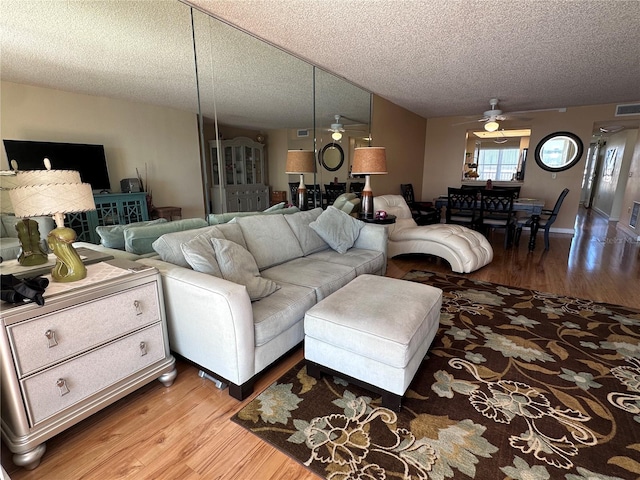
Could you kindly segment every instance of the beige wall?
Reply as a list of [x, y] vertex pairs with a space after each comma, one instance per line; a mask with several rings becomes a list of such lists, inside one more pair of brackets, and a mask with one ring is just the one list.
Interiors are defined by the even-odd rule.
[[[104, 144], [112, 191], [119, 191], [120, 178], [136, 177], [136, 167], [144, 177], [146, 163], [149, 184], [152, 191], [154, 206], [182, 206], [183, 217], [204, 216], [204, 209], [198, 140], [197, 116], [191, 113], [163, 107], [67, 92], [7, 82], [1, 82], [0, 108], [1, 118], [0, 128], [3, 139], [29, 140], [97, 144]], [[8, 169], [6, 154], [3, 147], [0, 169]]]
[[[425, 137], [427, 130], [427, 120], [374, 94], [372, 122], [372, 146], [382, 146], [386, 148], [388, 174], [371, 176], [371, 187], [374, 195], [391, 194], [400, 194], [400, 184], [407, 183], [413, 184], [415, 194], [417, 199], [424, 197], [423, 186], [421, 182], [423, 174], [427, 175], [424, 159]], [[461, 146], [464, 153], [464, 138]]]
[[[589, 146], [594, 122], [610, 120], [615, 121], [615, 104], [567, 108], [566, 112], [551, 111], [547, 112], [534, 112], [526, 115], [531, 120], [512, 120], [504, 124], [507, 128], [527, 127], [531, 128], [530, 145], [525, 177], [520, 195], [544, 199], [547, 208], [552, 208], [560, 192], [567, 186], [570, 190], [553, 229], [572, 233], [581, 193], [581, 186], [586, 157], [586, 151]], [[458, 186], [461, 182], [461, 175], [465, 149], [465, 134], [471, 125], [467, 124], [452, 126], [469, 119], [465, 117], [441, 117], [427, 120], [422, 197], [426, 200], [445, 193], [448, 186]], [[566, 171], [556, 173], [555, 178], [536, 164], [533, 153], [536, 146], [543, 137], [557, 131], [571, 131], [582, 139], [585, 149], [582, 159], [576, 166]], [[631, 199], [626, 197], [622, 210], [626, 211]], [[637, 183], [637, 176], [630, 179], [630, 183]]]

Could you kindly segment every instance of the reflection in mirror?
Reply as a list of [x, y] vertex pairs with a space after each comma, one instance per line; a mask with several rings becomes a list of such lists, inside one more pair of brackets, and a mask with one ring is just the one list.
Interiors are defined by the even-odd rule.
[[[318, 169], [316, 184], [324, 184], [336, 181], [340, 183], [349, 183], [352, 179], [349, 175], [352, 158], [356, 146], [369, 145], [370, 132], [371, 98], [370, 93], [326, 71], [315, 68], [315, 104], [316, 146], [318, 150], [322, 150], [326, 146], [334, 143], [341, 146], [344, 153], [344, 162], [334, 170]], [[340, 116], [338, 121], [344, 131], [341, 138], [337, 140], [332, 139], [332, 125], [336, 125], [336, 115]]]
[[329, 171], [334, 172], [340, 169], [344, 162], [344, 152], [341, 146], [337, 143], [329, 143], [322, 148], [319, 156], [320, 162], [325, 169]]
[[580, 160], [583, 150], [583, 144], [580, 138], [574, 134], [569, 132], [556, 132], [545, 137], [537, 144], [535, 151], [535, 159], [537, 164], [545, 170], [556, 172], [566, 170], [570, 168]]
[[[219, 176], [222, 169], [237, 169], [237, 158], [243, 158], [247, 169], [246, 157], [237, 156], [231, 149], [227, 166], [224, 155], [227, 149], [219, 143], [238, 137], [245, 137], [263, 144], [263, 183], [254, 187], [259, 193], [271, 190], [288, 191], [287, 182], [300, 180], [284, 174], [287, 150], [313, 150], [317, 153], [326, 144], [333, 141], [328, 130], [338, 114], [344, 116], [345, 131], [340, 143], [345, 151], [352, 152], [354, 146], [369, 134], [371, 94], [334, 75], [321, 70], [281, 50], [202, 12], [194, 10], [194, 26], [199, 90], [202, 118], [201, 132], [206, 166], [202, 169], [206, 184], [211, 195], [207, 212], [222, 212], [262, 208], [260, 193], [250, 201], [238, 198], [238, 192], [252, 190], [245, 184], [241, 189], [224, 181], [215, 186], [216, 164]], [[344, 162], [331, 176], [329, 180], [347, 181], [348, 163]], [[307, 176], [306, 184], [320, 184], [328, 179], [322, 179], [322, 169], [316, 166], [313, 181]], [[215, 153], [220, 152], [220, 158], [211, 158], [212, 142], [216, 144]], [[256, 163], [253, 156], [249, 165]], [[345, 153], [346, 161], [351, 156]]]
[[530, 136], [530, 129], [517, 129], [507, 130], [503, 129], [495, 132], [489, 132], [482, 130], [468, 130], [466, 137], [465, 157], [463, 167], [463, 181], [471, 181], [476, 180], [486, 182], [486, 180], [499, 181], [523, 181], [524, 179]]
[[[313, 66], [202, 12], [194, 10], [194, 30], [202, 125], [201, 132], [205, 153], [204, 180], [209, 193], [208, 212], [225, 212], [263, 210], [269, 206], [269, 185], [280, 177], [286, 186], [285, 164], [287, 149], [313, 149], [313, 137], [293, 138], [295, 145], [289, 146], [288, 132], [298, 129], [313, 129]], [[232, 145], [228, 143], [239, 136], [247, 139], [244, 143]], [[261, 150], [250, 142], [258, 142], [264, 146]], [[232, 170], [235, 175], [228, 175], [228, 170]]]

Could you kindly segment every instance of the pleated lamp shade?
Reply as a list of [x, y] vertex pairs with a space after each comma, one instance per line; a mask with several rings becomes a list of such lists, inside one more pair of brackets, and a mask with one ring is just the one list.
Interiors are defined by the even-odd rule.
[[286, 169], [285, 173], [289, 174], [310, 173], [315, 171], [314, 152], [307, 150], [290, 150], [287, 152]]
[[355, 149], [352, 167], [352, 174], [368, 175], [375, 174], [387, 174], [386, 157], [386, 151], [385, 147], [359, 147]]
[[67, 170], [35, 170], [29, 171], [17, 172], [17, 179], [20, 186], [9, 191], [15, 215], [21, 217], [44, 216], [55, 216], [59, 214], [95, 210], [95, 205], [91, 185], [86, 183], [82, 183], [78, 172]]
[[12, 204], [11, 199], [9, 194], [9, 190], [15, 188], [19, 185], [18, 182], [16, 173], [14, 171], [5, 171], [0, 171], [0, 213], [7, 214], [14, 213]]

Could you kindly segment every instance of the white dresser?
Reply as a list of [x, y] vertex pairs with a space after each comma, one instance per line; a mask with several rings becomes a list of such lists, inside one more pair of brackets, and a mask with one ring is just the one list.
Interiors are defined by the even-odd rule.
[[114, 260], [87, 266], [87, 279], [71, 283], [50, 283], [45, 293], [45, 305], [41, 307], [33, 303], [14, 305], [2, 302], [0, 314], [2, 325], [0, 329], [2, 438], [13, 453], [14, 464], [30, 469], [35, 468], [44, 453], [46, 440], [156, 378], [168, 387], [176, 377], [175, 361], [169, 349], [160, 276], [155, 269], [129, 261]]

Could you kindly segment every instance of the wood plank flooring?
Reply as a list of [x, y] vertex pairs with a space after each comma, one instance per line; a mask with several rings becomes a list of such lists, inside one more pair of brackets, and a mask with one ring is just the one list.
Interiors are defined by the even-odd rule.
[[[2, 445], [2, 463], [13, 480], [140, 479], [160, 479], [309, 480], [319, 478], [293, 460], [229, 420], [246, 402], [238, 402], [206, 380], [198, 377], [196, 368], [179, 362], [179, 375], [170, 389], [153, 382], [47, 442], [47, 450], [39, 467], [29, 471], [13, 466], [7, 448]], [[576, 235], [553, 235], [549, 252], [543, 252], [542, 233], [536, 252], [528, 253], [524, 236], [519, 248], [503, 250], [502, 233], [489, 236], [496, 256], [491, 264], [466, 276], [471, 278], [634, 307], [640, 309], [640, 246], [617, 232], [614, 224], [590, 211], [581, 210], [576, 222]], [[399, 278], [412, 269], [452, 273], [445, 260], [415, 255], [389, 260], [387, 276]], [[255, 392], [260, 392], [303, 357], [299, 350], [272, 367], [257, 383]]]

